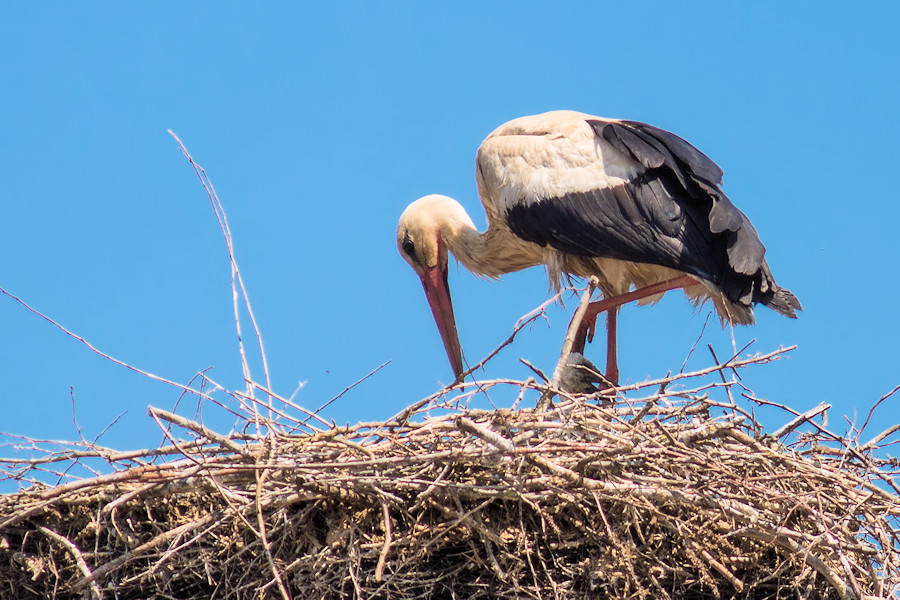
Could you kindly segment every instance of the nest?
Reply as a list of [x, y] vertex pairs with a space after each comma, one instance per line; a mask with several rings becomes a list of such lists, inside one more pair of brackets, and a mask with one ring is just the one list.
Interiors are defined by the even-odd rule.
[[[202, 374], [200, 390], [169, 381], [117, 360], [1, 288], [3, 293], [103, 358], [235, 413], [238, 433], [223, 435], [201, 423], [155, 407], [149, 410], [169, 441], [155, 449], [118, 451], [86, 441], [64, 444], [16, 438], [9, 446], [27, 456], [0, 458], [0, 479], [27, 484], [17, 493], [0, 496], [0, 598], [184, 599], [293, 598], [699, 598], [888, 598], [900, 591], [900, 492], [895, 481], [900, 464], [886, 453], [899, 424], [861, 443], [865, 425], [840, 436], [824, 428], [824, 405], [802, 414], [754, 397], [740, 383], [736, 370], [777, 359], [784, 351], [721, 363], [701, 371], [594, 393], [598, 379], [583, 360], [570, 361], [574, 330], [579, 327], [596, 282], [591, 280], [571, 323], [553, 379], [464, 383], [444, 389], [383, 422], [336, 427], [252, 380], [243, 342], [239, 344], [246, 390], [229, 392]], [[238, 340], [242, 340], [240, 297], [250, 317], [264, 366], [265, 353], [234, 255], [225, 213], [207, 175], [175, 137], [211, 201], [228, 249]], [[786, 424], [767, 435], [752, 413], [758, 405], [784, 412]], [[470, 410], [473, 398], [514, 398], [509, 409]], [[541, 314], [553, 299], [518, 322], [511, 337], [474, 369], [480, 367]], [[732, 389], [746, 398], [736, 404]]]
[[[36, 484], [0, 499], [0, 596], [20, 598], [636, 598], [862, 598], [891, 596], [900, 584], [900, 503], [893, 479], [898, 465], [881, 448], [893, 429], [862, 445], [858, 438], [833, 434], [815, 421], [827, 406], [791, 418], [785, 426], [766, 436], [750, 412], [733, 403], [723, 371], [766, 362], [781, 354], [775, 353], [620, 389], [614, 400], [561, 393], [547, 410], [516, 408], [528, 394], [549, 396], [546, 383], [495, 381], [447, 388], [384, 422], [292, 431], [282, 419], [249, 418], [248, 433], [225, 436], [173, 413], [151, 408], [151, 415], [167, 429], [170, 442], [159, 449], [126, 453], [80, 444], [33, 458], [0, 460], [8, 477], [28, 478], [57, 464], [103, 459], [114, 471], [49, 487]], [[472, 397], [500, 385], [519, 390], [514, 408], [485, 411], [465, 408]]]

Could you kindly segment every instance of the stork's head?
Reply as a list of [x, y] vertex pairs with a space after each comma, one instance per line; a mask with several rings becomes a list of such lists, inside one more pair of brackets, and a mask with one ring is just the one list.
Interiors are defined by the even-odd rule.
[[400, 217], [397, 233], [397, 243], [400, 253], [420, 277], [455, 376], [459, 377], [464, 371], [461, 351], [448, 284], [448, 251], [446, 239], [461, 215], [464, 220], [471, 222], [459, 204], [446, 196], [431, 195], [423, 197], [409, 205]]

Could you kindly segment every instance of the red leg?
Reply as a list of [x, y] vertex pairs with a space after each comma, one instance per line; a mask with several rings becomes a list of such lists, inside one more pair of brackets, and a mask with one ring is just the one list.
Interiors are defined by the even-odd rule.
[[584, 354], [585, 345], [588, 341], [592, 341], [596, 326], [596, 318], [602, 312], [608, 312], [607, 331], [608, 337], [607, 366], [607, 379], [617, 383], [618, 377], [618, 372], [616, 352], [616, 317], [618, 307], [627, 303], [675, 289], [696, 285], [698, 281], [690, 275], [684, 275], [626, 293], [589, 304], [573, 343], [572, 351]]
[[618, 385], [619, 375], [619, 371], [617, 361], [617, 318], [618, 308], [614, 308], [607, 311], [607, 362], [605, 378], [616, 387]]

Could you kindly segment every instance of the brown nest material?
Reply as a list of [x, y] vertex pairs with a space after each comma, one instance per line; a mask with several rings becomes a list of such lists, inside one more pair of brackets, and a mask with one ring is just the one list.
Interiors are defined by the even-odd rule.
[[868, 441], [832, 434], [815, 420], [826, 406], [799, 416], [767, 436], [749, 412], [730, 403], [732, 383], [719, 376], [726, 370], [774, 359], [777, 353], [621, 389], [614, 403], [561, 394], [550, 410], [467, 410], [464, 405], [478, 392], [509, 385], [520, 398], [548, 392], [545, 386], [529, 382], [493, 381], [447, 389], [384, 422], [289, 434], [282, 421], [248, 420], [261, 433], [223, 436], [180, 416], [152, 408], [151, 415], [173, 432], [164, 448], [124, 454], [86, 444], [36, 458], [0, 460], [7, 475], [21, 479], [58, 461], [104, 459], [116, 471], [51, 487], [37, 485], [0, 499], [0, 597], [9, 598], [633, 598], [890, 598], [900, 582], [897, 465], [882, 448], [892, 429]]

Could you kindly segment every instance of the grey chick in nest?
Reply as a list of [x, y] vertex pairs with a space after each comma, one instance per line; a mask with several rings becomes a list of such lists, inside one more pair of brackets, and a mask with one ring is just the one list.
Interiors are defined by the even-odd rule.
[[566, 392], [574, 394], [592, 394], [606, 390], [610, 388], [610, 383], [600, 374], [600, 370], [589, 360], [580, 353], [572, 352], [567, 359], [565, 368], [560, 379], [560, 389]]

